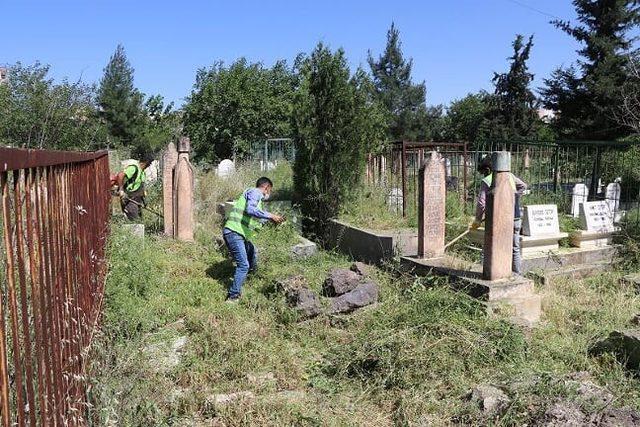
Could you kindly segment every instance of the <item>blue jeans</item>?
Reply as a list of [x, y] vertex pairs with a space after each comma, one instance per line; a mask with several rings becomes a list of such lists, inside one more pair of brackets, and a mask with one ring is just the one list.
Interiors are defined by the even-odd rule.
[[241, 235], [226, 228], [223, 231], [223, 238], [232, 257], [236, 265], [233, 282], [228, 292], [228, 296], [232, 298], [239, 297], [241, 293], [242, 286], [250, 270], [255, 270], [257, 267], [257, 256], [255, 248], [253, 244]]

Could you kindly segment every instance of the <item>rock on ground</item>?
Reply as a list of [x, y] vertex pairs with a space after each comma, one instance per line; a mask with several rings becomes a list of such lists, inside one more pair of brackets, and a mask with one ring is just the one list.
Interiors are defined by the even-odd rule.
[[318, 250], [316, 243], [304, 238], [300, 238], [301, 242], [295, 245], [291, 249], [291, 255], [296, 259], [304, 259], [308, 258], [317, 254]]
[[361, 276], [366, 277], [370, 274], [369, 266], [367, 264], [360, 262], [356, 262], [351, 265], [350, 270], [356, 273]]
[[492, 414], [501, 412], [507, 408], [510, 402], [509, 397], [500, 389], [494, 386], [486, 384], [482, 384], [475, 387], [469, 392], [468, 397], [472, 402], [476, 403], [483, 412], [487, 414], [491, 413]]
[[585, 414], [580, 410], [580, 406], [576, 403], [563, 401], [555, 404], [546, 411], [544, 417], [544, 421], [540, 425], [547, 427], [581, 427], [587, 425], [587, 420]]
[[300, 288], [289, 289], [286, 293], [286, 298], [289, 305], [295, 309], [306, 318], [316, 317], [322, 313], [323, 309], [319, 296], [309, 288], [305, 287], [298, 287]]
[[626, 407], [621, 408], [610, 408], [605, 411], [600, 419], [598, 426], [605, 427], [629, 427], [640, 426], [640, 413], [633, 409]]
[[329, 314], [346, 313], [350, 312], [354, 310], [377, 302], [379, 293], [378, 286], [370, 281], [359, 285], [351, 291], [337, 297], [331, 299], [331, 304], [329, 310]]
[[604, 353], [610, 352], [614, 353], [620, 362], [624, 363], [628, 370], [640, 370], [640, 329], [632, 329], [620, 332], [616, 331], [611, 332], [608, 338], [597, 343], [590, 348], [590, 353], [597, 355]]
[[334, 297], [342, 295], [355, 289], [361, 283], [361, 276], [354, 271], [338, 268], [340, 269], [333, 269], [330, 271], [328, 276], [323, 284], [322, 295], [330, 297]]
[[217, 394], [210, 396], [207, 400], [217, 405], [224, 405], [232, 403], [236, 401], [243, 400], [250, 400], [255, 398], [254, 392], [248, 391], [241, 391], [233, 393], [225, 394]]

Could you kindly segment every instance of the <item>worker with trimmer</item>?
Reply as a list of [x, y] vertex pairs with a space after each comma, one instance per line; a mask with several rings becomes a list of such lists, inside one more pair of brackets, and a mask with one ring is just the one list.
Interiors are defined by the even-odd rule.
[[[510, 173], [510, 183], [514, 192], [515, 197], [514, 210], [514, 225], [513, 244], [512, 271], [519, 276], [522, 272], [521, 267], [520, 232], [522, 225], [520, 203], [520, 199], [528, 186], [521, 179]], [[487, 196], [490, 190], [492, 182], [492, 165], [490, 156], [486, 155], [480, 162], [477, 169], [483, 176], [476, 204], [476, 211], [475, 218], [469, 228], [474, 230], [479, 228], [484, 218], [487, 200]]]
[[241, 295], [242, 286], [249, 272], [257, 269], [257, 256], [255, 247], [251, 241], [254, 234], [264, 223], [271, 221], [277, 224], [281, 223], [286, 219], [282, 216], [263, 211], [263, 201], [269, 199], [273, 186], [272, 181], [266, 177], [262, 177], [257, 180], [255, 188], [248, 188], [236, 201], [223, 228], [223, 237], [227, 247], [235, 262], [236, 266], [232, 284], [228, 291], [227, 302], [237, 302]]
[[129, 220], [136, 220], [142, 216], [141, 210], [145, 205], [144, 197], [145, 195], [144, 183], [146, 179], [145, 171], [150, 165], [154, 159], [152, 154], [146, 153], [139, 162], [130, 164], [113, 178], [113, 183], [117, 186], [123, 212]]

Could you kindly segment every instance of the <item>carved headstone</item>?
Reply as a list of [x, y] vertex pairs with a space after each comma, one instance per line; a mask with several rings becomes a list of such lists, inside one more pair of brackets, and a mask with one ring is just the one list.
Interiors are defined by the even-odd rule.
[[591, 202], [585, 202], [580, 205], [580, 217], [582, 230], [608, 233], [615, 231], [614, 222], [614, 214], [607, 201], [595, 201]]
[[439, 153], [433, 151], [419, 170], [419, 197], [418, 212], [419, 218], [418, 241], [418, 257], [423, 258], [430, 258], [444, 255], [445, 223], [446, 179], [445, 165], [443, 159]]
[[174, 169], [177, 163], [178, 155], [175, 145], [171, 141], [168, 145], [163, 155], [162, 163], [163, 181], [163, 203], [164, 231], [165, 235], [173, 236], [174, 232], [173, 209], [173, 191]]
[[220, 163], [217, 168], [217, 176], [221, 177], [226, 179], [227, 178], [232, 175], [235, 171], [235, 165], [233, 161], [229, 159], [225, 159], [220, 162]]
[[509, 152], [504, 151], [492, 153], [493, 173], [492, 184], [488, 195], [485, 219], [486, 225], [483, 264], [483, 279], [488, 280], [497, 280], [510, 277], [512, 269], [512, 261], [515, 195], [510, 182], [510, 171], [511, 157]]
[[583, 183], [579, 183], [574, 186], [572, 194], [572, 198], [571, 213], [574, 217], [578, 217], [580, 210], [580, 205], [588, 200], [589, 190], [587, 186]]
[[538, 237], [536, 236], [554, 235], [559, 233], [559, 225], [558, 214], [556, 205], [529, 205], [524, 207], [523, 228], [523, 235]]
[[174, 183], [174, 204], [175, 237], [180, 240], [193, 241], [193, 230], [194, 226], [193, 213], [194, 191], [194, 172], [189, 160], [190, 142], [188, 137], [181, 137], [178, 146], [178, 160], [175, 168]]

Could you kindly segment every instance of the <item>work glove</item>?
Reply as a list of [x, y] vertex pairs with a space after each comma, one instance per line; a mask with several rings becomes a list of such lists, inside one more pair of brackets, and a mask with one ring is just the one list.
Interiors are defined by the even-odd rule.
[[118, 194], [119, 197], [124, 200], [125, 199], [127, 198], [126, 192], [122, 189], [120, 189], [117, 194]]
[[480, 227], [481, 223], [480, 221], [475, 220], [469, 225], [469, 229], [472, 230], [476, 230]]

